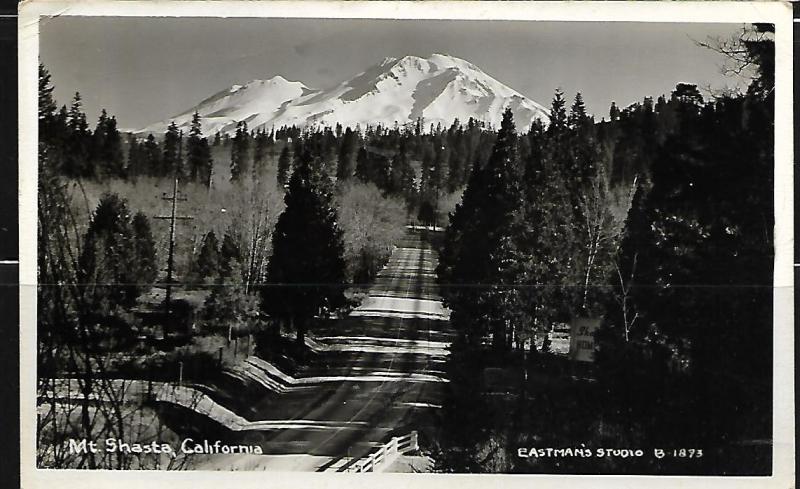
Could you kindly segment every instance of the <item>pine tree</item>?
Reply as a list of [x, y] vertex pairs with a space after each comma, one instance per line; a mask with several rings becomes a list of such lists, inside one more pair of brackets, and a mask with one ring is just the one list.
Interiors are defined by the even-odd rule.
[[372, 181], [369, 161], [366, 149], [362, 146], [358, 151], [356, 159], [355, 176], [357, 179], [365, 183], [371, 182]]
[[550, 123], [548, 127], [548, 133], [557, 138], [564, 134], [568, 126], [566, 109], [564, 95], [560, 88], [555, 91], [550, 110]]
[[155, 175], [179, 178], [183, 176], [182, 171], [181, 150], [182, 142], [181, 133], [174, 121], [172, 121], [169, 126], [165, 134], [163, 145], [163, 154], [161, 162], [161, 166]]
[[102, 109], [96, 128], [92, 136], [91, 159], [91, 163], [94, 169], [94, 173], [99, 176], [115, 177], [120, 178], [125, 176], [124, 165], [124, 161], [121, 137], [117, 127], [116, 119], [113, 116], [109, 117], [105, 109]]
[[214, 232], [210, 230], [203, 238], [201, 246], [194, 263], [193, 270], [196, 279], [198, 283], [207, 283], [211, 281], [215, 281], [219, 275], [220, 265], [220, 258], [219, 243]]
[[103, 175], [106, 174], [103, 167], [106, 163], [103, 153], [103, 149], [105, 145], [105, 141], [107, 136], [107, 127], [108, 115], [106, 109], [101, 109], [101, 113], [92, 136], [92, 143], [90, 149], [91, 156], [90, 154], [91, 163], [95, 169], [95, 173]]
[[65, 128], [61, 129], [55, 125], [58, 108], [53, 95], [54, 88], [51, 82], [51, 75], [41, 62], [39, 65], [38, 88], [38, 115], [39, 135], [40, 141], [51, 144], [58, 139], [58, 134], [66, 130]]
[[248, 153], [250, 137], [248, 131], [247, 124], [244, 120], [237, 123], [235, 136], [232, 142], [231, 151], [230, 173], [232, 181], [240, 181], [243, 175], [247, 174], [249, 168], [248, 163]]
[[582, 95], [578, 92], [570, 109], [568, 120], [568, 125], [572, 130], [582, 129], [586, 124], [590, 122], [586, 110]]
[[[563, 287], [566, 273], [572, 265], [569, 259], [572, 248], [572, 211], [570, 197], [564, 184], [559, 161], [554, 157], [557, 153], [541, 121], [535, 121], [528, 134], [530, 153], [526, 161], [523, 176], [525, 200], [525, 226], [520, 234], [521, 248], [527, 251], [523, 258], [524, 278], [520, 281], [526, 285], [523, 301], [528, 303], [525, 307], [529, 316], [529, 332], [548, 331], [557, 318], [564, 315]], [[531, 342], [531, 349], [535, 348]]]
[[448, 165], [447, 188], [449, 192], [454, 192], [464, 184], [468, 175], [469, 171], [467, 139], [463, 128], [460, 127], [454, 132], [451, 145], [453, 149], [451, 152]]
[[450, 158], [450, 148], [446, 146], [444, 139], [440, 136], [434, 138], [434, 152], [435, 154], [433, 168], [430, 175], [430, 184], [433, 189], [443, 189], [446, 184], [446, 178], [448, 174], [448, 162]]
[[269, 146], [269, 138], [264, 128], [257, 131], [254, 141], [253, 160], [253, 170], [256, 177], [261, 173], [268, 146]]
[[64, 170], [67, 175], [73, 177], [94, 177], [95, 173], [90, 161], [91, 137], [91, 131], [89, 130], [85, 115], [82, 110], [82, 99], [79, 92], [76, 92], [67, 115], [67, 132], [65, 154], [65, 166]]
[[307, 151], [300, 159], [291, 177], [285, 199], [286, 207], [278, 220], [272, 239], [273, 252], [267, 267], [267, 285], [262, 288], [263, 306], [270, 315], [286, 320], [297, 333], [297, 343], [303, 344], [309, 320], [321, 310], [335, 308], [342, 304], [345, 279], [344, 247], [341, 230], [337, 226], [337, 213], [331, 202], [331, 196], [325, 194], [315, 186], [311, 166], [313, 157]]
[[137, 284], [139, 266], [136, 262], [135, 241], [130, 212], [125, 201], [115, 194], [103, 194], [93, 215], [83, 242], [82, 252], [79, 258], [79, 283], [83, 284], [84, 297], [94, 305], [99, 313], [108, 313], [120, 307], [132, 307], [141, 291]]
[[[561, 199], [563, 208], [552, 212], [559, 215], [555, 220], [561, 228], [558, 233], [562, 239], [562, 243], [557, 252], [565, 274], [562, 281], [572, 285], [585, 283], [587, 271], [593, 266], [589, 242], [593, 241], [590, 232], [593, 228], [589, 220], [587, 203], [591, 200], [591, 209], [598, 209], [600, 197], [594, 195], [601, 182], [597, 180], [598, 166], [602, 165], [601, 158], [601, 151], [596, 139], [593, 120], [586, 113], [582, 98], [578, 93], [567, 117], [567, 125], [560, 130], [548, 129], [547, 157], [548, 161], [548, 178], [560, 178], [560, 183], [551, 182], [553, 197]], [[563, 288], [570, 295], [560, 298], [571, 314], [584, 313], [585, 295], [580, 287]], [[557, 94], [552, 105], [560, 105]], [[562, 210], [569, 210], [569, 213], [561, 214]], [[556, 171], [558, 175], [549, 175]]]
[[183, 130], [179, 130], [178, 137], [177, 167], [175, 173], [178, 177], [182, 179], [186, 177], [185, 159], [184, 138], [184, 134]]
[[107, 122], [107, 132], [106, 143], [103, 152], [109, 163], [110, 169], [110, 173], [119, 177], [125, 177], [125, 162], [123, 153], [122, 140], [120, 133], [117, 126], [117, 121], [114, 115]]
[[237, 272], [241, 270], [243, 258], [240, 247], [230, 232], [225, 232], [220, 250], [220, 262], [219, 266], [220, 276], [224, 279], [233, 279], [237, 278]]
[[210, 184], [213, 162], [207, 139], [203, 137], [201, 119], [199, 113], [195, 111], [192, 120], [186, 146], [187, 164], [190, 180], [200, 182], [207, 186], [211, 185]]
[[336, 175], [338, 181], [344, 181], [349, 179], [353, 176], [358, 143], [358, 136], [347, 126], [343, 136], [338, 158], [338, 163]]
[[388, 191], [404, 196], [408, 202], [412, 202], [416, 192], [416, 188], [415, 184], [416, 176], [413, 168], [410, 163], [406, 150], [405, 143], [401, 143], [398, 153], [393, 157], [389, 178], [390, 187]]
[[615, 122], [619, 120], [620, 116], [620, 112], [619, 109], [614, 101], [612, 101], [611, 106], [609, 110], [609, 117], [611, 122]]
[[51, 83], [51, 75], [41, 63], [39, 69], [39, 111], [38, 115], [39, 137], [39, 142], [47, 146], [47, 157], [42, 159], [41, 164], [51, 165], [53, 170], [57, 173], [67, 173], [65, 166], [67, 148], [68, 126], [67, 128], [68, 113], [65, 105], [58, 109], [53, 95], [54, 88]]
[[450, 256], [441, 262], [438, 272], [440, 280], [447, 283], [483, 286], [454, 288], [446, 292], [446, 302], [453, 311], [455, 324], [463, 330], [468, 343], [477, 343], [488, 328], [492, 335], [493, 348], [502, 351], [510, 347], [518, 301], [518, 293], [514, 286], [519, 284], [523, 272], [517, 240], [522, 231], [523, 216], [522, 211], [523, 197], [520, 184], [520, 171], [517, 150], [517, 137], [511, 111], [506, 109], [492, 153], [485, 168], [474, 165], [463, 201], [452, 216], [445, 239], [445, 249], [443, 256]]
[[152, 176], [163, 176], [162, 152], [157, 141], [152, 134], [148, 134], [146, 139], [142, 146], [142, 165], [143, 173]]
[[133, 252], [135, 259], [135, 271], [136, 283], [141, 293], [147, 290], [155, 281], [157, 277], [156, 248], [149, 221], [147, 217], [141, 212], [137, 212], [132, 221], [133, 242]]
[[140, 143], [135, 136], [131, 135], [128, 142], [128, 150], [127, 163], [125, 169], [125, 173], [128, 178], [135, 180], [139, 176], [144, 174], [144, 151], [143, 144]]

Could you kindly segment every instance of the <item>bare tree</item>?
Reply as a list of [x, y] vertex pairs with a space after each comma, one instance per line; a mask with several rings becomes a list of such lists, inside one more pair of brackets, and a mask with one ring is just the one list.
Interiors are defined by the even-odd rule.
[[598, 165], [597, 173], [580, 198], [580, 210], [582, 214], [582, 222], [585, 227], [583, 235], [585, 239], [582, 247], [585, 254], [585, 262], [583, 270], [582, 297], [581, 310], [587, 311], [589, 304], [589, 292], [592, 285], [601, 282], [605, 277], [611, 264], [613, 250], [617, 249], [624, 229], [624, 223], [631, 205], [633, 196], [633, 191], [636, 187], [636, 178], [631, 188], [626, 192], [622, 192], [618, 189], [613, 189], [610, 183], [610, 176], [603, 165]]
[[[140, 394], [135, 395], [131, 388], [136, 382], [113, 379], [110, 367], [110, 358], [98, 345], [106, 327], [94, 312], [97, 306], [89, 301], [84, 289], [88, 285], [79, 283], [80, 231], [65, 184], [48, 171], [47, 150], [43, 148], [40, 153], [38, 252], [38, 299], [37, 466], [51, 468], [179, 468], [180, 462], [175, 460], [163, 462], [155, 457], [133, 452], [81, 449], [79, 439], [100, 444], [105, 440], [113, 439], [144, 443], [174, 436], [163, 425], [155, 412], [147, 407], [139, 385]], [[103, 283], [92, 286], [109, 286]]]

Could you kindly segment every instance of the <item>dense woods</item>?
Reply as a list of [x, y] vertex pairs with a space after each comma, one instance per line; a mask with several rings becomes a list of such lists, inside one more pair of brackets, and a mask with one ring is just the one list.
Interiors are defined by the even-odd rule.
[[[746, 93], [722, 95], [706, 101], [695, 85], [681, 83], [669, 94], [621, 109], [612, 104], [608, 117], [598, 121], [587, 115], [579, 96], [568, 109], [560, 91], [553, 99], [549, 126], [535, 125], [521, 135], [507, 111], [487, 164], [474, 166], [461, 202], [449, 218], [438, 276], [460, 340], [452, 346], [450, 396], [441, 416], [442, 427], [436, 459], [442, 471], [469, 471], [679, 473], [769, 473], [771, 461], [773, 209], [773, 101], [770, 26], [756, 26], [757, 41], [741, 41], [749, 61], [761, 67]], [[594, 364], [571, 364], [550, 351], [550, 336], [578, 318], [600, 318]], [[517, 449], [582, 447], [643, 448], [649, 455], [625, 461], [611, 457], [526, 458], [517, 455]], [[656, 447], [701, 449], [703, 456], [691, 461], [670, 456], [660, 461], [649, 456]], [[501, 369], [516, 382], [496, 384], [484, 370]], [[498, 387], [511, 396], [496, 396]]]

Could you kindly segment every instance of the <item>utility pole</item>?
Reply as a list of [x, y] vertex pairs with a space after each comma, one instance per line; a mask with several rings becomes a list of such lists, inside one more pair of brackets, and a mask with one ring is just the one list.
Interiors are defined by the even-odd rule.
[[[166, 289], [164, 305], [168, 321], [171, 314], [171, 299], [174, 265], [175, 238], [176, 224], [177, 220], [188, 220], [193, 219], [193, 216], [181, 216], [177, 215], [177, 205], [178, 201], [185, 201], [188, 199], [184, 196], [180, 196], [178, 190], [178, 177], [174, 178], [173, 192], [170, 197], [167, 193], [162, 194], [162, 200], [171, 201], [171, 213], [167, 216], [155, 216], [156, 219], [170, 219], [170, 236], [168, 252]], [[165, 337], [168, 335], [165, 329]]]

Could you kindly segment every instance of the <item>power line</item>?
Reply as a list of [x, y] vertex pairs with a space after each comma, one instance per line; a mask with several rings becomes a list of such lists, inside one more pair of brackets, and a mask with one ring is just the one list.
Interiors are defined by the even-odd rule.
[[[162, 194], [162, 200], [166, 200], [171, 202], [171, 213], [167, 216], [155, 216], [155, 219], [170, 219], [170, 232], [167, 267], [166, 292], [164, 305], [168, 321], [171, 314], [171, 301], [174, 265], [175, 238], [176, 224], [178, 220], [190, 220], [195, 218], [192, 216], [183, 216], [177, 215], [177, 203], [180, 201], [188, 201], [186, 197], [179, 194], [178, 187], [178, 179], [177, 176], [174, 180], [172, 195], [168, 195], [166, 192]], [[167, 335], [165, 323], [165, 338]]]

